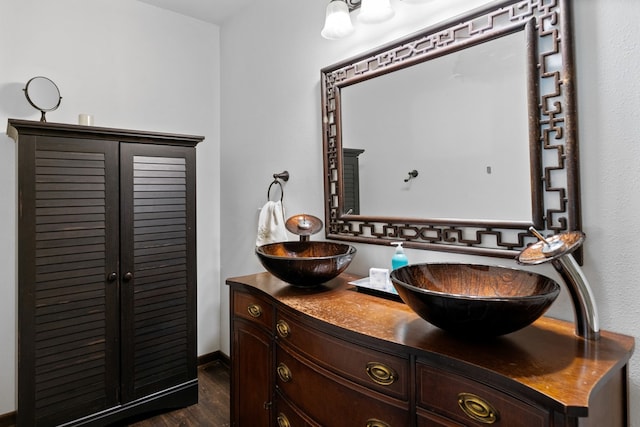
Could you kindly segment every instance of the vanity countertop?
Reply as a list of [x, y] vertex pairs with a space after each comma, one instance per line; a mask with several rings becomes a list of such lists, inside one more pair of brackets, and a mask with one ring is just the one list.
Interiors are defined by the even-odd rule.
[[311, 289], [293, 287], [266, 272], [242, 277], [228, 278], [227, 284], [238, 286], [274, 299], [282, 305], [311, 318], [328, 324], [352, 338], [381, 340], [392, 349], [395, 345], [411, 349], [418, 356], [428, 354], [430, 358], [440, 358], [447, 364], [480, 380], [484, 377], [492, 383], [515, 389], [571, 416], [586, 416], [591, 394], [612, 377], [626, 372], [626, 367], [634, 349], [634, 337], [601, 330], [601, 338], [597, 341], [588, 341], [576, 336], [573, 323], [543, 316], [530, 326], [502, 337], [476, 341], [462, 340], [441, 330], [422, 319], [403, 303], [359, 292], [356, 287], [347, 282], [359, 278], [346, 273], [323, 285]]

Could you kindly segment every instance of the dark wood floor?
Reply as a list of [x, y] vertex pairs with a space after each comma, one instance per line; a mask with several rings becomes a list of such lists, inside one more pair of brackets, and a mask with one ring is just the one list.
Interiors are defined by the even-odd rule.
[[198, 375], [199, 389], [199, 403], [185, 408], [160, 414], [129, 424], [123, 424], [130, 427], [230, 427], [230, 373], [228, 367], [219, 361], [214, 361], [200, 366]]
[[[116, 427], [230, 427], [230, 372], [227, 364], [218, 359], [198, 366], [199, 400], [198, 404], [185, 408], [163, 413], [156, 414], [147, 418], [118, 424]], [[15, 413], [0, 416], [0, 427], [15, 427]]]

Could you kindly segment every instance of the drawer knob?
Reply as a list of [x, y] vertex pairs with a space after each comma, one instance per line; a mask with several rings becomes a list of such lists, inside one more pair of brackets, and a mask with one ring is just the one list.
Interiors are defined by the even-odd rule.
[[279, 320], [276, 325], [276, 329], [280, 337], [285, 338], [290, 335], [290, 329], [288, 323], [283, 320]]
[[277, 372], [278, 376], [283, 382], [287, 382], [291, 381], [292, 377], [291, 371], [290, 370], [284, 363], [280, 363], [277, 367]]
[[279, 413], [277, 417], [277, 423], [278, 427], [290, 427], [291, 425], [287, 417], [283, 413]]
[[249, 315], [255, 318], [257, 318], [261, 316], [263, 311], [261, 306], [257, 304], [250, 304], [247, 308]]
[[368, 419], [365, 425], [367, 427], [391, 427], [390, 424], [380, 420], [371, 418], [373, 419]]
[[381, 363], [377, 362], [369, 362], [366, 366], [366, 372], [370, 379], [376, 383], [382, 385], [387, 386], [393, 384], [397, 380], [398, 376], [395, 370]]
[[490, 403], [476, 395], [469, 393], [463, 393], [458, 393], [458, 403], [463, 412], [472, 419], [481, 423], [488, 424], [492, 424], [498, 421], [499, 413]]

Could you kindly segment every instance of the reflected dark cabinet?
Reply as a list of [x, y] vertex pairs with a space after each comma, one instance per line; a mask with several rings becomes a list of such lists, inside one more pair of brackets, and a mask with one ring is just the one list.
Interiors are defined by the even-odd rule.
[[18, 169], [18, 426], [106, 425], [143, 412], [197, 403], [195, 179], [195, 146], [202, 137], [14, 120], [9, 120], [9, 134], [17, 141]]
[[359, 191], [360, 187], [359, 182], [359, 155], [366, 151], [362, 149], [343, 148], [343, 173], [344, 195], [344, 211], [354, 215], [360, 215], [360, 196]]

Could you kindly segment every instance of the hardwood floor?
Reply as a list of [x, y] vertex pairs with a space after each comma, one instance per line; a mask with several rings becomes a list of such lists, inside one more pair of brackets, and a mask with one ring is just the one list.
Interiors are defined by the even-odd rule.
[[[116, 424], [110, 427], [230, 427], [230, 370], [227, 364], [219, 359], [215, 360], [199, 365], [198, 370], [199, 396], [199, 403], [189, 407], [161, 413], [123, 423]], [[15, 427], [15, 412], [0, 416], [0, 427]]]
[[138, 420], [129, 424], [119, 424], [122, 426], [137, 427], [230, 427], [230, 375], [229, 368], [222, 362], [217, 360], [198, 367], [199, 395], [199, 400], [198, 404], [181, 409], [159, 414], [143, 420]]

